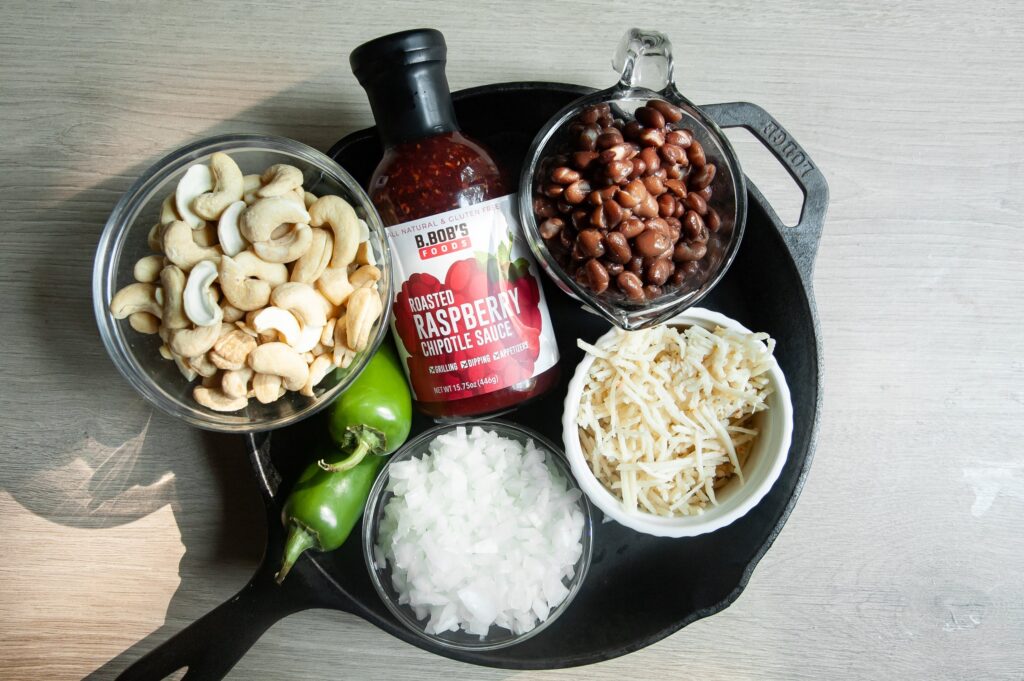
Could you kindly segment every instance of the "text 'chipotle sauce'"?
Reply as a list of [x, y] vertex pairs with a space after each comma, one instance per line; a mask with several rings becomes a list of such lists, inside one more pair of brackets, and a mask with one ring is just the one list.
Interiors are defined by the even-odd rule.
[[506, 177], [483, 147], [459, 132], [444, 70], [446, 49], [442, 34], [433, 30], [414, 30], [382, 37], [356, 48], [350, 58], [354, 74], [366, 90], [386, 153], [370, 180], [369, 193], [385, 225], [393, 260], [395, 289], [393, 331], [419, 410], [437, 418], [460, 418], [487, 414], [514, 407], [552, 387], [558, 378], [558, 352], [536, 265], [528, 254]]

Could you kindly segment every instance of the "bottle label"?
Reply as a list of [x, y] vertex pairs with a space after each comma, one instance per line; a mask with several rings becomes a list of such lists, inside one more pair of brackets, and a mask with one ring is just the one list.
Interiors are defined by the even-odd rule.
[[515, 211], [514, 194], [385, 228], [392, 253], [397, 294], [394, 303], [393, 329], [416, 399], [425, 402], [456, 400], [504, 389], [543, 373], [557, 363], [558, 352], [537, 269], [528, 251]]

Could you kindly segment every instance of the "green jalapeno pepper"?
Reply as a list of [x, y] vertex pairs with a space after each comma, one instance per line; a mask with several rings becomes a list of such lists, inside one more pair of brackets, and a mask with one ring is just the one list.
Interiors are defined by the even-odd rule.
[[276, 576], [277, 583], [282, 582], [299, 556], [309, 548], [328, 552], [341, 546], [361, 517], [371, 488], [384, 462], [384, 457], [402, 445], [408, 436], [411, 425], [411, 396], [402, 370], [389, 344], [383, 344], [358, 377], [326, 410], [330, 434], [335, 446], [324, 445], [319, 460], [308, 467], [299, 477], [282, 510], [282, 520], [288, 531], [281, 568]]

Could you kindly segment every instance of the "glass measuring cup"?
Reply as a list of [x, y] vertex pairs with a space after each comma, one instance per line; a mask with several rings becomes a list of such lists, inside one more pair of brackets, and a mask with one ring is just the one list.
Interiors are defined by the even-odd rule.
[[[537, 260], [560, 288], [615, 325], [628, 330], [642, 329], [661, 323], [702, 299], [722, 278], [735, 256], [742, 238], [746, 214], [746, 189], [744, 176], [731, 145], [717, 124], [681, 94], [674, 84], [671, 44], [665, 34], [633, 28], [624, 34], [612, 63], [620, 73], [620, 80], [612, 87], [581, 98], [558, 112], [536, 136], [527, 154], [520, 181], [519, 212], [525, 235]], [[664, 286], [661, 294], [635, 301], [613, 286], [598, 294], [567, 270], [540, 233], [541, 218], [534, 212], [535, 189], [546, 183], [556, 157], [570, 151], [571, 128], [580, 114], [594, 105], [609, 105], [613, 116], [628, 121], [633, 120], [633, 113], [652, 99], [666, 100], [682, 110], [682, 119], [671, 126], [677, 129], [688, 129], [703, 148], [708, 164], [713, 163], [717, 170], [711, 183], [711, 198], [708, 203], [720, 217], [720, 227], [708, 235], [707, 254], [681, 283]]]

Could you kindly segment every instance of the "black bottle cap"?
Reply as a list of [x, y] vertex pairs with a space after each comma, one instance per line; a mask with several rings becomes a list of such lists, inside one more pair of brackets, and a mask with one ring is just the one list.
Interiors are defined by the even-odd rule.
[[350, 55], [350, 65], [357, 79], [366, 91], [382, 142], [387, 146], [453, 131], [458, 129], [445, 72], [446, 54], [447, 50], [443, 35], [435, 29], [414, 29], [381, 37], [356, 47]]

